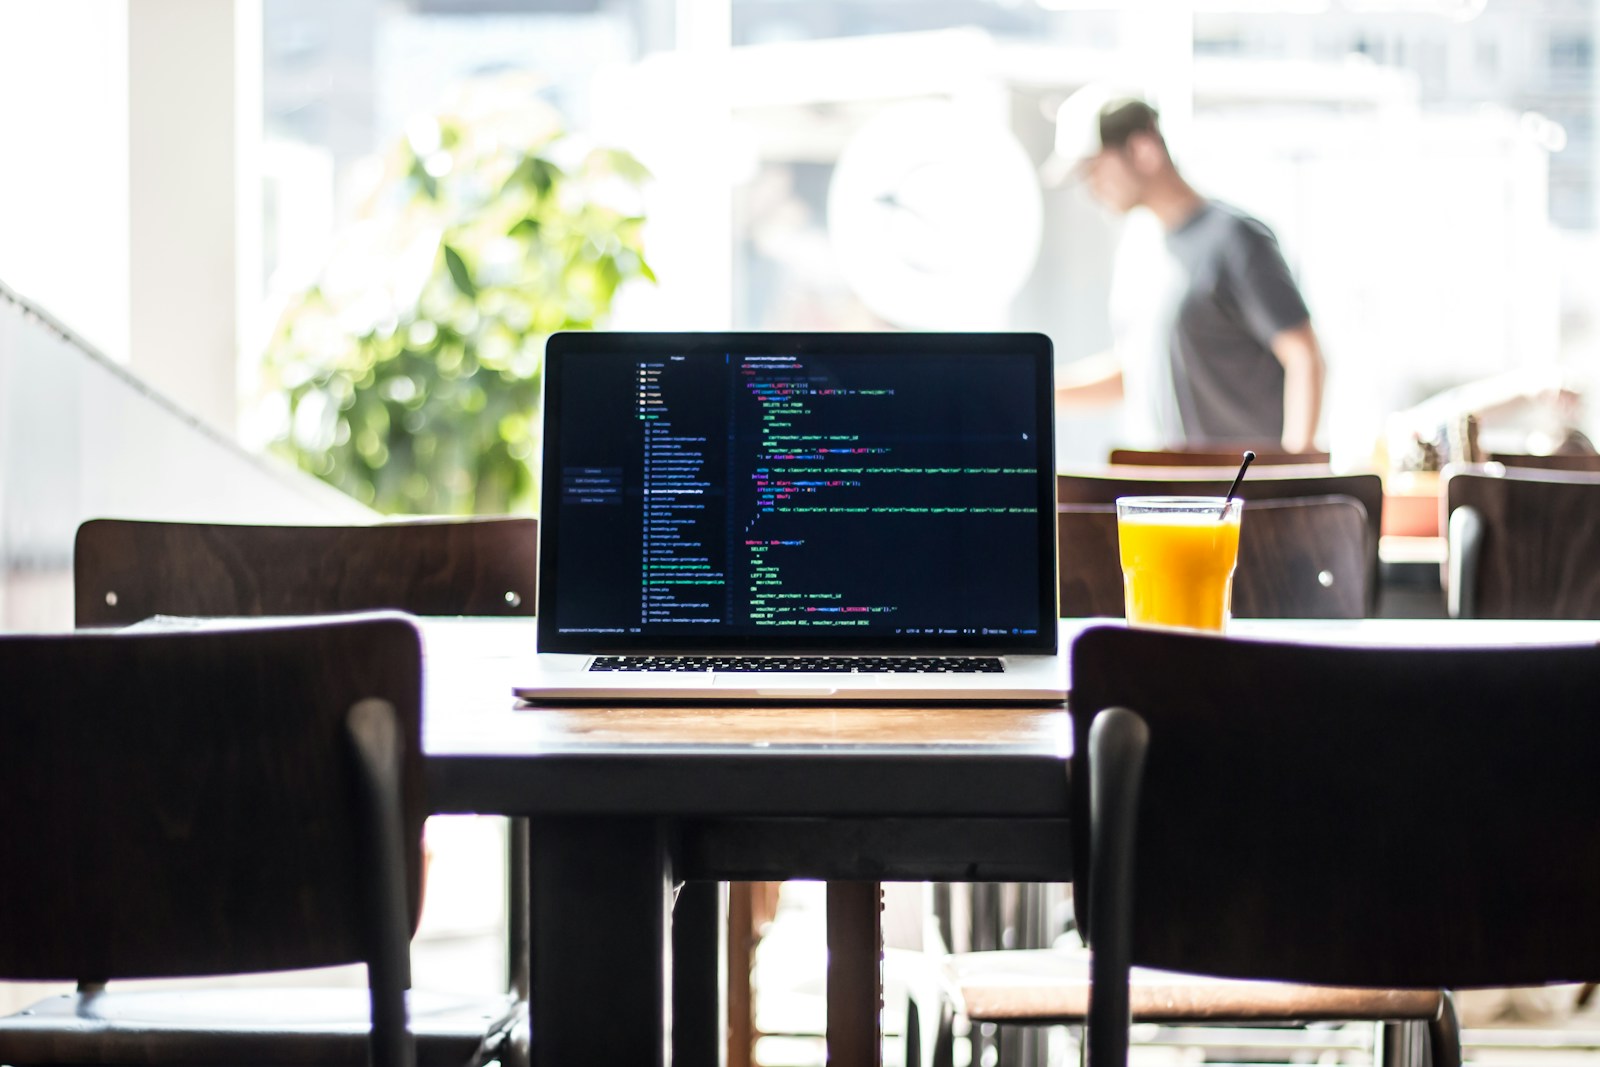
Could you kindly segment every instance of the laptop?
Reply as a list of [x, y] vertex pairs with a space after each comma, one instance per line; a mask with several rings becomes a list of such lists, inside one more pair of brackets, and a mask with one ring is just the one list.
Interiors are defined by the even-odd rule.
[[1065, 656], [1058, 650], [1052, 350], [1048, 337], [1024, 333], [582, 333], [553, 335], [546, 354], [537, 657], [516, 693], [527, 701], [1061, 702], [1066, 690]]

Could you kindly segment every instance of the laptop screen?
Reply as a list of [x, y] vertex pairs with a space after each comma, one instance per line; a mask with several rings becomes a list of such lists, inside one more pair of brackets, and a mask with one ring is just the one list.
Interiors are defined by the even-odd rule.
[[1037, 334], [646, 334], [570, 333], [551, 337], [546, 357], [538, 642], [541, 652], [880, 650], [1054, 651], [1056, 605], [1052, 362], [1050, 340]]

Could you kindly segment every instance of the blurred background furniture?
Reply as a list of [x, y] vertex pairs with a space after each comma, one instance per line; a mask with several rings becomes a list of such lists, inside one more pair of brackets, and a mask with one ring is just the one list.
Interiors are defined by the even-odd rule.
[[1157, 450], [1141, 450], [1121, 448], [1110, 450], [1108, 462], [1114, 465], [1127, 465], [1169, 467], [1192, 466], [1238, 466], [1246, 449], [1253, 451], [1257, 454], [1252, 465], [1276, 466], [1280, 465], [1325, 466], [1330, 462], [1330, 454], [1325, 452], [1290, 453], [1282, 451], [1281, 447], [1244, 444], [1234, 448], [1177, 448]]
[[1496, 452], [1488, 454], [1489, 461], [1500, 463], [1509, 468], [1519, 468], [1570, 471], [1600, 472], [1600, 454], [1583, 453], [1538, 455]]
[[1600, 474], [1449, 466], [1444, 473], [1444, 504], [1448, 533], [1447, 601], [1452, 618], [1600, 618]]
[[[1383, 518], [1384, 497], [1382, 480], [1375, 474], [1334, 474], [1325, 470], [1283, 466], [1260, 471], [1251, 470], [1238, 488], [1238, 495], [1248, 501], [1293, 498], [1343, 496], [1355, 499], [1365, 511], [1369, 534], [1365, 552], [1367, 563], [1368, 613], [1378, 612], [1378, 540]], [[1057, 477], [1057, 505], [1113, 504], [1119, 496], [1163, 495], [1205, 495], [1220, 496], [1226, 493], [1238, 467], [1229, 468], [1211, 467], [1180, 471], [1165, 469], [1062, 473]]]
[[[491, 615], [531, 617], [536, 603], [537, 521], [525, 518], [410, 521], [367, 526], [255, 526], [99, 519], [80, 525], [73, 554], [76, 621], [79, 628], [126, 625], [156, 615], [221, 617], [326, 614], [391, 608], [419, 615]], [[344, 1063], [348, 1034], [364, 1024], [359, 1005], [328, 989], [278, 987], [209, 992], [203, 999], [188, 991], [138, 991], [122, 1025], [131, 1030], [142, 1016], [176, 1044], [183, 1034], [204, 1035], [246, 1019], [263, 1020], [254, 1039], [261, 1055], [278, 1063]], [[432, 995], [433, 1011], [414, 1013], [412, 1023], [421, 1064], [454, 1067], [526, 1048], [525, 1025], [518, 1025], [529, 993], [525, 953], [513, 950], [507, 963], [509, 995]], [[524, 819], [508, 824], [509, 944], [527, 944], [527, 837]], [[124, 993], [99, 992], [102, 1005]]]
[[[0, 1020], [0, 1060], [8, 1064], [233, 1064], [338, 1063], [409, 1067], [417, 1061], [406, 1023], [410, 936], [420, 908], [422, 791], [420, 636], [404, 618], [368, 618], [218, 632], [152, 632], [0, 637], [0, 672], [8, 691], [0, 728], [0, 794], [8, 818], [0, 838], [0, 971], [6, 978], [91, 980], [94, 985]], [[230, 990], [192, 995], [191, 1008], [222, 1007], [230, 1013], [206, 1026], [184, 1026], [179, 1002], [165, 994], [106, 993], [100, 984], [114, 978], [224, 975], [366, 962], [370, 990], [323, 991], [312, 1017], [318, 1040], [287, 1045], [271, 1005]], [[482, 1020], [429, 1002], [412, 1005], [437, 1028], [448, 1021], [458, 1048], [480, 1047], [486, 1038]], [[333, 1011], [352, 1020], [344, 1028], [330, 1025]]]
[[727, 975], [727, 1014], [726, 1067], [749, 1067], [753, 1063], [756, 1044], [761, 1035], [757, 1022], [753, 983], [757, 949], [767, 929], [777, 914], [782, 883], [775, 881], [745, 882], [728, 882], [726, 971]]
[[[1600, 876], [1600, 780], [1591, 771], [1600, 752], [1600, 719], [1592, 713], [1600, 666], [1592, 643], [1555, 647], [1431, 647], [1331, 647], [1104, 628], [1081, 635], [1073, 649], [1074, 746], [1073, 810], [1095, 805], [1092, 828], [1075, 819], [1072, 828], [1077, 909], [1096, 955], [1089, 1063], [1122, 1063], [1126, 1049], [1127, 1001], [1119, 998], [1129, 963], [1230, 978], [1263, 977], [1337, 985], [1464, 988], [1571, 980], [1600, 975], [1600, 915], [1592, 905]], [[1458, 1056], [1445, 1014], [1433, 1030], [1433, 1063], [1446, 1064]], [[1447, 738], [1449, 759], [1426, 757]]]
[[[1360, 502], [1347, 496], [1247, 501], [1241, 522], [1239, 560], [1233, 582], [1233, 616], [1241, 618], [1361, 618], [1371, 602], [1368, 557], [1369, 528], [1366, 513]], [[1058, 505], [1059, 610], [1062, 617], [1122, 616], [1124, 607], [1115, 505]]]
[[[1174, 1058], [1202, 1050], [1207, 1062], [1316, 1062], [1313, 1057], [1385, 1058], [1415, 1045], [1415, 1037], [1393, 1023], [1436, 1024], [1442, 1016], [1444, 995], [1440, 990], [1367, 989], [1224, 979], [1136, 968], [1131, 981], [1131, 1020], [1145, 1026], [1138, 1044], [1168, 1051]], [[973, 1024], [1004, 1027], [1005, 1034], [1051, 1026], [1081, 1027], [1089, 1016], [1090, 968], [1088, 950], [1036, 949], [983, 952], [952, 956], [946, 962], [946, 977], [958, 1000], [960, 1013]], [[929, 1062], [942, 1067], [954, 1060], [946, 1029], [936, 1040]], [[1374, 1030], [1344, 1025], [1354, 1022], [1374, 1022]]]
[[80, 525], [73, 552], [76, 623], [80, 627], [125, 625], [158, 614], [185, 616], [258, 616], [320, 614], [390, 608], [420, 615], [533, 616], [536, 606], [537, 520], [529, 518], [492, 519], [407, 521], [364, 526], [254, 526], [99, 519]]

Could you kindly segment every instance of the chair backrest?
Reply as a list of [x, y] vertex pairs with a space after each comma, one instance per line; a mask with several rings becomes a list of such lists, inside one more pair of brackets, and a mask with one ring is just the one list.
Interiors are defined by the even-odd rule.
[[1238, 466], [1244, 450], [1249, 449], [1257, 454], [1252, 466], [1301, 465], [1327, 465], [1330, 461], [1330, 454], [1325, 452], [1290, 453], [1277, 448], [1245, 445], [1235, 448], [1181, 448], [1160, 450], [1112, 449], [1107, 462], [1116, 465], [1171, 467], [1196, 466]]
[[[0, 976], [12, 980], [197, 976], [320, 966], [360, 961], [386, 968], [397, 989], [409, 983], [404, 946], [417, 915], [423, 794], [420, 730], [420, 637], [404, 617], [369, 615], [315, 623], [176, 632], [166, 631], [0, 637], [4, 713], [0, 718], [0, 862]], [[352, 731], [382, 730], [385, 719], [399, 732], [397, 793], [367, 784], [372, 765]], [[384, 803], [399, 822], [385, 838], [378, 825]], [[396, 912], [384, 926], [374, 919], [387, 906]]]
[[1449, 533], [1449, 604], [1457, 617], [1600, 619], [1600, 474], [1505, 469], [1492, 475], [1481, 468], [1447, 467], [1442, 480]]
[[1506, 467], [1585, 472], [1600, 472], [1600, 454], [1586, 453], [1539, 455], [1506, 453], [1490, 453], [1489, 461], [1500, 463]]
[[74, 577], [77, 626], [122, 626], [158, 614], [182, 616], [271, 616], [395, 609], [419, 615], [530, 616], [536, 606], [537, 520], [525, 518], [401, 522], [354, 527], [258, 526], [92, 519], [79, 527], [75, 546]]
[[[1371, 596], [1367, 551], [1369, 528], [1364, 507], [1351, 497], [1327, 497], [1247, 501], [1242, 520], [1238, 563], [1233, 584], [1232, 614], [1240, 618], [1359, 618], [1366, 615]], [[1115, 505], [1058, 505], [1059, 612], [1064, 617], [1123, 615], [1124, 605]]]
[[[1129, 708], [1146, 722], [1149, 739], [1137, 812], [1131, 931], [1132, 963], [1217, 975], [1371, 986], [1460, 987], [1600, 978], [1600, 778], [1599, 651], [1595, 647], [1470, 649], [1321, 647], [1098, 627], [1081, 635], [1071, 649], [1073, 811], [1088, 811], [1090, 792], [1114, 798], [1114, 784], [1089, 763], [1091, 721], [1105, 708]], [[1093, 877], [1089, 827], [1073, 820], [1075, 890]], [[1092, 899], [1074, 905], [1092, 910], [1091, 946], [1116, 899]]]
[[[1237, 493], [1248, 501], [1312, 497], [1343, 496], [1355, 499], [1364, 509], [1369, 530], [1365, 550], [1369, 613], [1376, 608], [1379, 540], [1384, 500], [1382, 479], [1375, 474], [1334, 474], [1320, 467], [1274, 467], [1246, 476]], [[1221, 495], [1226, 493], [1237, 469], [1214, 468], [1132, 468], [1109, 473], [1104, 471], [1064, 473], [1057, 477], [1058, 504], [1113, 504], [1119, 496], [1152, 495]]]

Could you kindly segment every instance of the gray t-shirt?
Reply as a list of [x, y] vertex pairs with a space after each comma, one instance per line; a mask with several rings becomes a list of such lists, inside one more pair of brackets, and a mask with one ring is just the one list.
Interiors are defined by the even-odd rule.
[[1284, 369], [1269, 347], [1276, 334], [1304, 324], [1310, 316], [1272, 233], [1264, 224], [1226, 204], [1208, 200], [1193, 217], [1166, 237], [1167, 248], [1185, 276], [1173, 323], [1169, 353], [1174, 387], [1185, 440], [1190, 444], [1277, 441], [1283, 433]]

